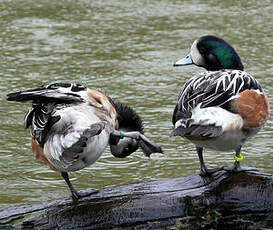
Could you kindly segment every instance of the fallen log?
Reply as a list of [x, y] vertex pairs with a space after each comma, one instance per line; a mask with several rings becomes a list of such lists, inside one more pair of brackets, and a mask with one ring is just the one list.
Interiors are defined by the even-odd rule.
[[171, 179], [162, 179], [139, 183], [107, 188], [102, 190], [95, 194], [81, 199], [77, 202], [73, 202], [71, 198], [66, 198], [44, 203], [16, 206], [0, 211], [0, 229], [16, 228], [45, 229], [108, 229], [112, 228], [119, 229], [145, 228], [154, 229], [170, 228], [175, 229], [252, 229], [271, 228], [273, 224], [273, 175], [255, 171], [235, 173], [228, 173], [224, 171], [220, 171], [205, 179], [197, 175]]

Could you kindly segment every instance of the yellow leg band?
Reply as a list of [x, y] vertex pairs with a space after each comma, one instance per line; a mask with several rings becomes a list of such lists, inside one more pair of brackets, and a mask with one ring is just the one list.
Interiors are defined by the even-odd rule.
[[235, 161], [240, 162], [245, 158], [240, 154], [239, 157], [235, 155], [234, 156]]

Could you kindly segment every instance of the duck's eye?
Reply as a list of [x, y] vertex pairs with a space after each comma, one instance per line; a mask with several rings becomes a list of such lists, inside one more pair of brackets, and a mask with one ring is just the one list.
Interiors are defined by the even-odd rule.
[[200, 45], [199, 44], [198, 49], [200, 53], [201, 55], [202, 53], [202, 55], [206, 53], [206, 48], [204, 46]]

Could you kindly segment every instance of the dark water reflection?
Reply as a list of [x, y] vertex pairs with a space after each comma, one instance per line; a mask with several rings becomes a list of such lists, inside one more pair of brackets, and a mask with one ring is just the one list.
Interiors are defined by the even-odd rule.
[[[124, 184], [157, 178], [176, 177], [198, 173], [199, 163], [193, 145], [178, 138], [168, 139], [172, 128], [171, 116], [180, 88], [189, 77], [203, 70], [192, 66], [174, 69], [171, 63], [185, 55], [194, 39], [205, 34], [213, 34], [223, 37], [235, 46], [241, 56], [247, 71], [257, 77], [273, 103], [272, 64], [272, 23], [273, 7], [271, 1], [207, 1], [131, 1], [97, 1], [83, 0], [77, 1], [5, 0], [0, 2], [0, 41], [1, 45], [0, 60], [0, 138], [0, 206], [19, 203], [45, 201], [70, 194], [65, 184], [58, 174], [37, 163], [31, 153], [29, 131], [23, 129], [23, 119], [29, 105], [5, 102], [5, 94], [13, 90], [37, 86], [56, 81], [67, 81], [81, 83], [91, 87], [99, 88], [115, 98], [134, 107], [144, 120], [147, 135], [163, 146], [165, 155], [152, 155], [151, 159], [146, 159], [140, 151], [126, 159], [114, 159], [108, 149], [99, 161], [87, 168], [71, 175], [74, 185], [80, 189], [91, 187], [100, 188], [107, 186]], [[272, 131], [272, 120], [270, 120], [262, 131], [243, 150], [246, 156], [244, 164], [257, 167], [264, 171], [273, 173]], [[210, 167], [222, 164], [233, 164], [232, 152], [221, 153], [206, 151], [205, 158]]]

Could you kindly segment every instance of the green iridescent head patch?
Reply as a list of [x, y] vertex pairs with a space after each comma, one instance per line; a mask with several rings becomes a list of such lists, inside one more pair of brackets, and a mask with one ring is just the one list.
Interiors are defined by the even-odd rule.
[[224, 42], [214, 40], [210, 40], [205, 42], [206, 46], [209, 47], [210, 51], [216, 56], [221, 64], [224, 68], [230, 68], [235, 60], [236, 58], [236, 54], [232, 48], [223, 43]]

